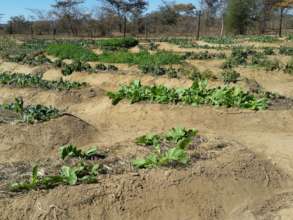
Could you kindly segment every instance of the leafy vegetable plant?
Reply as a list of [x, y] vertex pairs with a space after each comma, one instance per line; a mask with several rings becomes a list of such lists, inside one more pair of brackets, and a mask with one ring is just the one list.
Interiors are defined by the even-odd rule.
[[[145, 157], [144, 159], [137, 159], [132, 162], [134, 167], [139, 168], [152, 168], [160, 166], [179, 165], [185, 165], [189, 162], [189, 158], [186, 150], [191, 142], [193, 137], [196, 136], [197, 132], [194, 128], [189, 130], [182, 128], [173, 128], [165, 134], [160, 136], [161, 135], [156, 135], [148, 134], [150, 135], [145, 135], [136, 139], [136, 143], [142, 145], [149, 146], [153, 147], [153, 152]], [[164, 148], [163, 144], [170, 141], [171, 146], [165, 149]]]
[[265, 98], [261, 98], [259, 99], [252, 95], [247, 92], [242, 91], [240, 88], [230, 87], [226, 86], [218, 88], [213, 88], [211, 89], [207, 88], [207, 80], [199, 81], [195, 81], [191, 87], [186, 89], [182, 88], [168, 88], [162, 85], [145, 86], [141, 85], [140, 81], [136, 80], [128, 85], [121, 86], [117, 92], [108, 92], [107, 94], [112, 100], [113, 105], [118, 104], [121, 100], [126, 99], [130, 100], [131, 103], [134, 103], [144, 101], [149, 101], [155, 103], [166, 104], [170, 103], [177, 104], [179, 103], [196, 106], [206, 104], [217, 106], [234, 107], [244, 108], [256, 110], [266, 109], [269, 101]]
[[89, 160], [96, 157], [105, 157], [105, 154], [100, 153], [98, 152], [96, 147], [93, 147], [84, 152], [82, 150], [78, 150], [76, 146], [69, 144], [71, 145], [67, 145], [60, 147], [59, 152], [60, 157], [64, 160], [65, 159], [71, 157], [77, 157], [77, 158]]
[[56, 80], [52, 81], [42, 79], [42, 75], [31, 75], [15, 73], [0, 73], [0, 85], [5, 85], [18, 87], [23, 88], [27, 87], [30, 88], [40, 88], [44, 89], [57, 90], [61, 91], [64, 90], [79, 89], [86, 86], [87, 85], [86, 83], [72, 82], [66, 81], [61, 78], [60, 80]]
[[42, 122], [47, 121], [60, 116], [60, 114], [59, 110], [53, 107], [48, 107], [41, 105], [32, 105], [24, 106], [23, 98], [19, 97], [21, 98], [16, 98], [14, 103], [0, 105], [0, 109], [3, 109], [13, 111], [20, 114], [21, 117], [23, 122], [29, 123]]

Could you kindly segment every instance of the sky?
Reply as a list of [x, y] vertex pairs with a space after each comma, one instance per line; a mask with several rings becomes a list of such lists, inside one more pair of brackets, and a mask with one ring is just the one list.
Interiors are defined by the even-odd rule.
[[[56, 1], [54, 0], [2, 0], [3, 2], [1, 5], [0, 10], [0, 14], [3, 14], [2, 19], [1, 17], [0, 23], [5, 23], [12, 16], [21, 15], [25, 15], [23, 16], [27, 17], [32, 13], [27, 9], [39, 9], [48, 10], [50, 6], [51, 5]], [[85, 0], [85, 4], [82, 6], [90, 9], [91, 8], [96, 7], [99, 5], [97, 0]], [[149, 10], [156, 10], [161, 3], [161, 0], [149, 0]], [[193, 3], [193, 4], [198, 1], [196, 0], [176, 0], [176, 3]], [[166, 2], [172, 2], [174, 1], [166, 0]]]

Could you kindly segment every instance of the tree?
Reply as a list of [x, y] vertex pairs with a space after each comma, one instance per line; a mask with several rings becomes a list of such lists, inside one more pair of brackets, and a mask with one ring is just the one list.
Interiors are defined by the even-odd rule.
[[283, 18], [285, 9], [289, 8], [293, 6], [293, 0], [278, 0], [280, 1], [276, 1], [273, 5], [273, 7], [281, 9], [280, 10], [280, 14], [279, 31], [279, 37], [282, 37], [282, 32], [283, 22]]
[[69, 26], [69, 28], [71, 32], [73, 35], [77, 35], [78, 34], [77, 25], [79, 18], [80, 16], [81, 18], [81, 13], [79, 8], [78, 6], [83, 3], [84, 3], [84, 0], [55, 0], [55, 4], [52, 5], [53, 9], [54, 9], [52, 14], [55, 15], [64, 26]]
[[10, 34], [20, 33], [18, 34], [27, 34], [30, 29], [30, 22], [26, 20], [24, 16], [20, 15], [22, 16], [17, 16], [11, 17], [9, 21], [8, 20], [7, 31]]
[[[123, 20], [123, 27], [124, 27], [123, 31], [124, 37], [126, 36], [127, 28], [127, 20], [131, 15], [135, 15], [142, 14], [142, 13], [146, 8], [148, 4], [145, 0], [104, 0], [105, 3], [112, 8], [113, 11], [115, 11], [119, 18], [120, 16], [121, 20], [122, 22]], [[122, 31], [122, 23], [121, 21], [119, 27], [121, 33]]]
[[226, 27], [227, 31], [236, 34], [245, 34], [247, 30], [247, 29], [252, 22], [254, 18], [255, 1], [253, 0], [228, 0], [228, 3], [225, 18]]

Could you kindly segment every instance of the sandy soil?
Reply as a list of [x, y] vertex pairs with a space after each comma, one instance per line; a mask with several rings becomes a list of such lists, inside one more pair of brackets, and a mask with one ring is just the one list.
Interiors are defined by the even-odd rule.
[[[206, 220], [288, 220], [293, 218], [293, 108], [278, 108], [255, 112], [248, 110], [217, 108], [206, 106], [197, 107], [141, 103], [132, 105], [124, 101], [114, 107], [106, 95], [107, 91], [115, 90], [122, 84], [138, 79], [147, 84], [163, 84], [173, 87], [186, 87], [191, 85], [192, 81], [182, 78], [174, 79], [139, 74], [136, 66], [119, 65], [119, 73], [101, 73], [95, 74], [75, 73], [65, 79], [89, 83], [89, 88], [67, 92], [48, 91], [37, 89], [23, 89], [7, 87], [0, 87], [0, 103], [11, 101], [16, 97], [23, 96], [25, 103], [51, 105], [65, 111], [68, 115], [43, 123], [38, 123], [33, 125], [9, 123], [0, 123], [0, 211], [2, 220], [61, 219], [96, 219], [115, 220], [119, 219]], [[110, 158], [105, 159], [113, 168], [112, 173], [98, 176], [98, 184], [71, 186], [62, 186], [49, 190], [34, 191], [26, 193], [11, 193], [5, 188], [8, 183], [29, 173], [33, 164], [39, 162], [45, 170], [60, 162], [56, 153], [61, 145], [73, 143], [84, 150], [91, 146], [96, 146], [107, 151]], [[190, 150], [191, 155], [197, 155], [187, 167], [171, 168], [161, 168], [150, 170], [134, 170], [129, 164], [130, 159], [148, 153], [147, 149], [134, 145], [134, 138], [151, 132], [162, 133], [173, 127], [197, 128], [200, 135], [194, 141], [196, 147]], [[266, 72], [260, 69], [248, 68], [238, 68], [241, 76], [255, 81], [266, 90], [293, 98], [293, 76], [279, 72]], [[223, 59], [210, 61], [189, 61], [202, 70], [209, 69], [218, 76]], [[2, 62], [0, 66], [1, 70], [29, 73], [34, 68]], [[45, 72], [44, 78], [50, 80], [61, 78], [60, 70], [52, 68]]]

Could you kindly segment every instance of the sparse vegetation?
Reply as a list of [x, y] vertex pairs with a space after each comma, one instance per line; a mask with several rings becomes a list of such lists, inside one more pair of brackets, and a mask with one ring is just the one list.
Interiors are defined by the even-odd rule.
[[173, 128], [165, 134], [161, 135], [155, 135], [151, 134], [140, 137], [136, 140], [136, 144], [137, 143], [144, 146], [151, 147], [153, 152], [147, 156], [143, 159], [137, 159], [132, 162], [134, 167], [142, 169], [143, 168], [153, 168], [161, 166], [168, 166], [185, 165], [189, 162], [189, 157], [187, 151], [189, 145], [192, 141], [192, 138], [197, 135], [197, 130], [193, 129], [188, 130], [183, 128]]
[[[15, 182], [10, 185], [10, 190], [16, 192], [33, 190], [46, 189], [51, 189], [59, 185], [68, 185], [89, 184], [97, 182], [97, 175], [105, 172], [103, 165], [91, 163], [90, 160], [98, 155], [97, 149], [94, 147], [85, 152], [83, 152], [72, 145], [68, 145], [60, 148], [60, 157], [65, 163], [60, 169], [58, 174], [52, 175], [40, 174], [38, 166], [34, 166], [32, 172], [30, 180], [19, 182]], [[76, 157], [78, 161], [75, 161], [73, 165], [65, 160], [70, 157]], [[65, 164], [68, 163], [69, 165]]]

